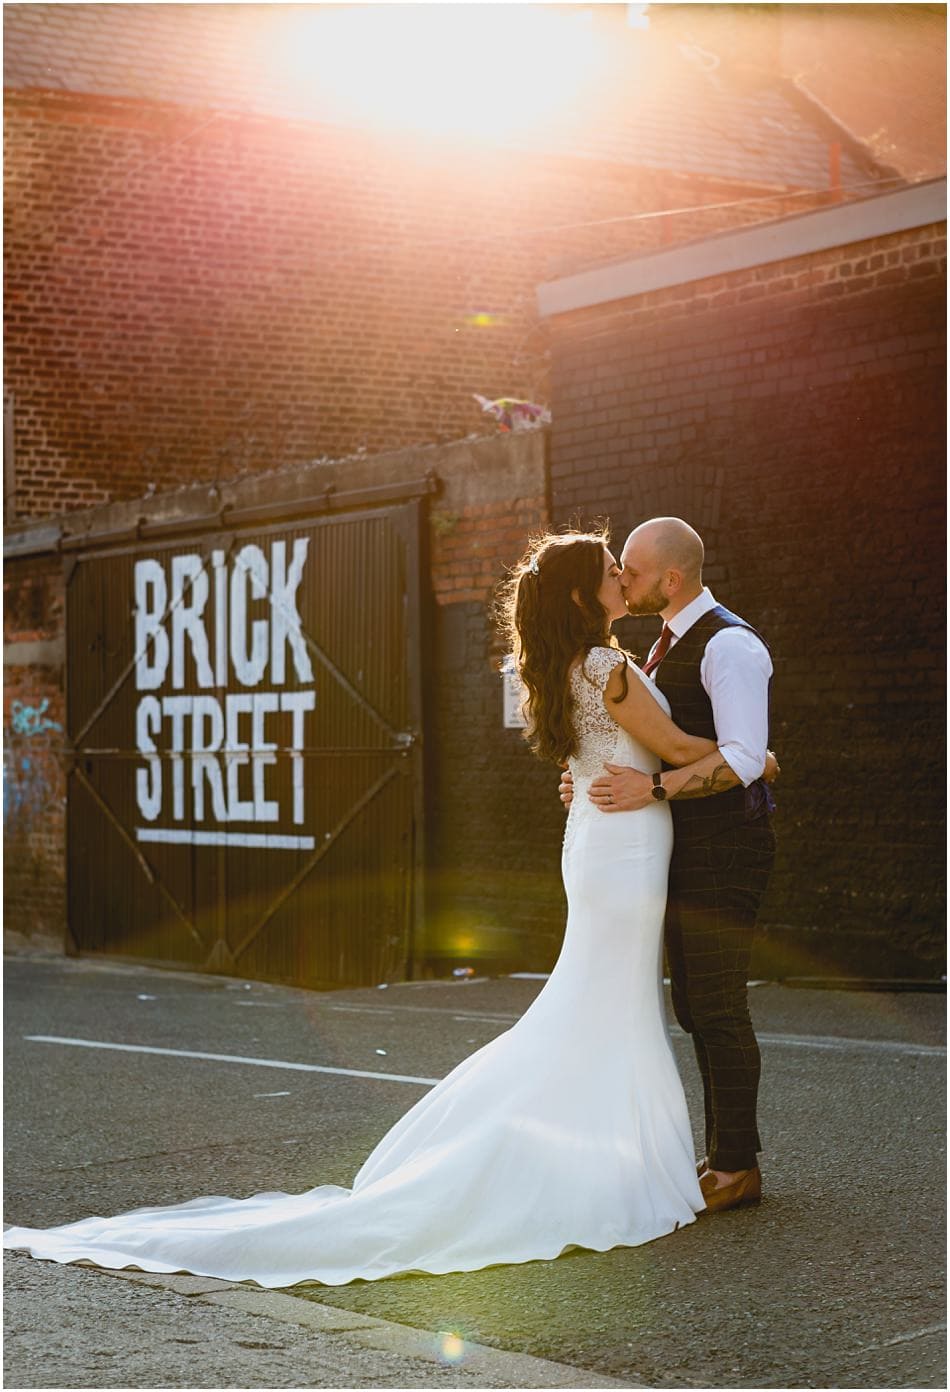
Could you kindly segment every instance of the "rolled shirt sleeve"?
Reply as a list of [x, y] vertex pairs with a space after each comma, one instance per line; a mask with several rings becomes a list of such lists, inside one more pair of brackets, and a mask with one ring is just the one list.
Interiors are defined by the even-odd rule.
[[773, 670], [768, 650], [758, 637], [744, 627], [728, 627], [717, 632], [707, 644], [700, 670], [701, 682], [711, 701], [718, 745], [723, 756], [745, 787], [754, 782], [764, 771], [768, 744], [769, 682]]

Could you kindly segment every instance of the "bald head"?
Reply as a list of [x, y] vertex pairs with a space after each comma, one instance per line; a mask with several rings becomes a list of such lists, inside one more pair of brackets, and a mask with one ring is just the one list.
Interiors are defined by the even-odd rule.
[[630, 535], [627, 545], [642, 543], [649, 551], [658, 570], [677, 569], [686, 583], [693, 584], [701, 581], [704, 552], [702, 540], [694, 529], [681, 519], [673, 517], [662, 517], [648, 520], [635, 529]]
[[633, 614], [661, 613], [668, 619], [702, 592], [703, 543], [696, 531], [679, 518], [663, 517], [648, 520], [632, 531], [623, 547], [621, 584], [628, 611]]

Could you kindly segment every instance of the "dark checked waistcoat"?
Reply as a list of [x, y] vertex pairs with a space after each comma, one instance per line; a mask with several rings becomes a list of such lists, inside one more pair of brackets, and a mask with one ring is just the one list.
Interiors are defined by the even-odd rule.
[[[669, 702], [673, 721], [690, 735], [716, 739], [712, 704], [700, 681], [700, 669], [706, 645], [715, 634], [727, 627], [744, 627], [761, 639], [755, 629], [720, 604], [705, 614], [672, 646], [656, 669], [655, 682]], [[676, 844], [708, 839], [761, 816], [772, 809], [773, 803], [766, 784], [758, 780], [745, 789], [741, 784], [722, 793], [707, 797], [671, 801]]]

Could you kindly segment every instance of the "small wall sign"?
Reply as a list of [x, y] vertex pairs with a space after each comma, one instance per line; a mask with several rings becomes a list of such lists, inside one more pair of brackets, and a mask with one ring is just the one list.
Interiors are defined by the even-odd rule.
[[523, 708], [527, 693], [516, 669], [514, 656], [510, 654], [505, 657], [500, 668], [503, 688], [503, 724], [505, 729], [525, 729], [527, 724]]

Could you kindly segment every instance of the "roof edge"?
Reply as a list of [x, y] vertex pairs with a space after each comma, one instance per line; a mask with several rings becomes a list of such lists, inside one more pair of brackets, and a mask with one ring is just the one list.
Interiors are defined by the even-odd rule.
[[814, 122], [819, 121], [823, 122], [827, 130], [836, 135], [856, 163], [863, 164], [868, 171], [889, 178], [901, 179], [905, 176], [895, 167], [879, 159], [869, 145], [857, 135], [823, 102], [807, 86], [800, 78], [784, 78], [784, 87], [790, 101]]
[[540, 317], [549, 317], [817, 252], [946, 220], [947, 181], [945, 176], [891, 192], [813, 212], [798, 214], [688, 243], [665, 251], [650, 253], [539, 285], [536, 292]]

